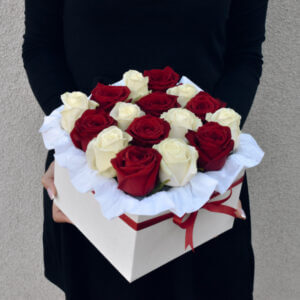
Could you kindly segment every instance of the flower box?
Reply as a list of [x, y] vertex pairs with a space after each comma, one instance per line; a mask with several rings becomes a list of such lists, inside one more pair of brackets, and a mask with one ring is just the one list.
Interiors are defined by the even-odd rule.
[[[194, 248], [232, 228], [234, 219], [231, 215], [212, 211], [202, 208], [192, 216], [194, 224], [189, 224], [186, 229], [179, 226], [175, 222], [184, 224], [185, 219], [176, 218], [174, 214], [169, 211], [163, 212], [154, 216], [148, 216], [124, 214], [119, 217], [109, 220], [102, 215], [101, 207], [91, 192], [83, 194], [76, 190], [70, 180], [68, 170], [55, 162], [55, 183], [58, 193], [55, 203], [69, 218], [73, 223], [89, 240], [129, 282], [133, 281], [191, 250], [190, 244], [185, 247], [187, 242], [192, 242]], [[223, 204], [236, 209], [239, 198], [244, 170], [237, 176], [232, 188], [223, 194], [212, 198], [208, 203], [214, 203], [215, 201], [226, 200]], [[191, 215], [186, 215], [187, 219], [191, 220]]]
[[46, 148], [55, 150], [55, 182], [58, 193], [55, 203], [70, 219], [75, 225], [129, 282], [133, 281], [224, 232], [232, 228], [245, 170], [259, 164], [264, 154], [251, 135], [242, 133], [240, 129], [240, 115], [232, 109], [223, 107], [227, 104], [211, 96], [186, 77], [182, 77], [169, 67], [162, 70], [146, 70], [143, 74], [133, 69], [125, 73], [121, 81], [107, 86], [99, 83], [92, 92], [90, 97], [80, 92], [65, 93], [61, 96], [63, 104], [46, 117], [41, 130]]

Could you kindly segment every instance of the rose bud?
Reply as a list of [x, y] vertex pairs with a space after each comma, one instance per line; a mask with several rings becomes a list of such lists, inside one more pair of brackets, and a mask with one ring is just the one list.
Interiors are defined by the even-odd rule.
[[166, 112], [161, 115], [161, 118], [165, 120], [169, 123], [171, 127], [171, 131], [170, 132], [169, 137], [185, 139], [185, 134], [189, 131], [187, 130], [192, 130], [196, 131], [197, 130], [199, 126], [203, 126], [201, 121], [195, 114], [188, 110], [183, 108], [174, 108]]
[[138, 117], [145, 115], [145, 113], [140, 109], [138, 105], [131, 103], [118, 102], [110, 112], [110, 116], [114, 118], [118, 123], [118, 125], [121, 129], [125, 131], [133, 120]]
[[225, 107], [226, 107], [226, 103], [221, 101], [221, 100], [214, 98], [209, 94], [205, 92], [201, 91], [187, 103], [186, 108], [187, 109], [191, 111], [196, 115], [203, 121], [205, 121], [206, 112], [207, 113], [213, 113], [219, 109]]
[[198, 161], [198, 167], [207, 171], [213, 171], [220, 170], [224, 165], [228, 156], [233, 149], [234, 145], [234, 142], [231, 137], [231, 133], [230, 128], [226, 126], [222, 126], [215, 122], [209, 122], [198, 128], [197, 132], [189, 130], [186, 137], [190, 144], [196, 148], [199, 156]]
[[91, 99], [99, 103], [99, 107], [106, 111], [106, 112], [110, 112], [111, 110], [117, 102], [123, 102], [129, 99], [130, 91], [128, 87], [124, 86], [114, 86], [106, 85], [99, 83], [97, 85], [92, 91], [91, 95]]
[[149, 79], [148, 77], [144, 77], [143, 74], [135, 70], [129, 70], [123, 74], [123, 79], [125, 83], [125, 85], [129, 88], [131, 93], [130, 94], [129, 98], [133, 100], [133, 102], [137, 101], [138, 100], [142, 97], [148, 94], [149, 94], [148, 85]]
[[150, 115], [146, 115], [135, 119], [134, 120], [127, 129], [126, 132], [132, 136], [133, 138], [132, 144], [145, 147], [152, 147], [153, 145], [158, 143], [164, 139], [168, 137], [170, 131], [170, 127], [169, 123], [162, 119]]
[[197, 162], [198, 154], [195, 148], [189, 145], [181, 139], [171, 138], [167, 138], [160, 143], [153, 146], [162, 156], [162, 158], [159, 176], [161, 182], [168, 181], [165, 185], [176, 187], [183, 186], [188, 183], [197, 172]]
[[167, 90], [167, 94], [178, 96], [177, 102], [182, 106], [180, 107], [185, 107], [188, 101], [192, 99], [197, 93], [198, 91], [195, 86], [185, 83], [187, 84], [181, 84], [177, 86], [170, 88]]
[[213, 113], [207, 113], [206, 116], [206, 121], [211, 122], [216, 122], [223, 126], [228, 126], [229, 128], [230, 126], [232, 139], [234, 140], [234, 149], [238, 148], [239, 142], [239, 137], [241, 132], [240, 128], [241, 116], [232, 109], [228, 108], [222, 108]]
[[111, 160], [116, 157], [119, 152], [128, 146], [128, 143], [133, 139], [130, 135], [124, 132], [116, 126], [110, 126], [99, 133], [97, 137], [90, 141], [87, 148], [86, 155], [87, 161], [90, 168], [98, 171], [100, 175], [109, 178], [116, 177], [116, 170], [112, 167]]
[[157, 179], [160, 166], [161, 159], [161, 155], [155, 150], [151, 148], [147, 148], [135, 146], [130, 146], [119, 152], [115, 158], [111, 160], [111, 163], [115, 170], [116, 170], [118, 182], [118, 188], [131, 195], [136, 196], [145, 196], [151, 192], [154, 188], [156, 184]]
[[169, 95], [165, 93], [159, 92], [154, 92], [142, 98], [137, 102], [135, 103], [147, 114], [149, 114], [158, 117], [164, 112], [166, 112], [170, 109], [173, 108], [180, 107], [179, 103], [177, 101], [177, 96]]
[[80, 118], [84, 111], [88, 109], [94, 109], [100, 105], [96, 102], [89, 100], [87, 96], [84, 93], [80, 92], [67, 92], [60, 96], [65, 107], [61, 113], [61, 127], [66, 131], [69, 133], [73, 130], [76, 120]]
[[73, 143], [76, 147], [85, 151], [89, 142], [95, 137], [104, 129], [111, 126], [116, 124], [117, 122], [104, 111], [101, 109], [97, 109], [95, 110], [86, 110], [82, 115], [75, 123], [75, 125], [70, 135]]
[[173, 69], [168, 66], [163, 69], [159, 69], [145, 70], [144, 72], [144, 76], [148, 76], [149, 78], [149, 86], [150, 90], [155, 91], [159, 91], [164, 92], [169, 88], [175, 86], [178, 82], [180, 78], [180, 75], [176, 73]]

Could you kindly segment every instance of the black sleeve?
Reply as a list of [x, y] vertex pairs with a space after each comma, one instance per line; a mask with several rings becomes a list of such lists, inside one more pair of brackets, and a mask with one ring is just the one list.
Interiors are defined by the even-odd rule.
[[25, 30], [22, 55], [25, 69], [33, 92], [45, 114], [49, 114], [50, 112], [61, 104], [60, 95], [67, 91], [76, 90], [76, 86], [69, 71], [65, 60], [63, 38], [62, 18], [63, 0], [25, 0]]
[[262, 44], [265, 39], [265, 24], [268, 0], [233, 0], [231, 6], [227, 27], [227, 41], [224, 73], [215, 87], [213, 94], [217, 97], [228, 103], [228, 107], [230, 107], [237, 111], [242, 117], [242, 123], [243, 125], [249, 112], [254, 99], [262, 71]]

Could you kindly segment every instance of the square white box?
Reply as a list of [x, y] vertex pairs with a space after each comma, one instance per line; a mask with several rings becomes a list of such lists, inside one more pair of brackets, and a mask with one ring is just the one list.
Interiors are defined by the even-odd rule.
[[[150, 226], [141, 230], [135, 230], [120, 218], [109, 220], [102, 215], [100, 205], [91, 193], [82, 194], [74, 188], [69, 178], [68, 170], [60, 166], [55, 161], [55, 183], [58, 194], [54, 201], [59, 208], [67, 215], [72, 222], [89, 240], [110, 262], [129, 282], [133, 281], [191, 250], [190, 246], [185, 250], [185, 240], [186, 230], [181, 228], [173, 222], [173, 218], [169, 218], [163, 221]], [[193, 240], [194, 248], [232, 228], [234, 219], [232, 216], [226, 214], [211, 212], [205, 209], [199, 209], [193, 231]], [[238, 203], [242, 182], [233, 187], [231, 197], [223, 204], [236, 208]], [[155, 216], [141, 216], [125, 214], [133, 224], [140, 224], [155, 217], [169, 213], [168, 211]], [[230, 190], [224, 194], [218, 196], [209, 201], [214, 201], [224, 199], [230, 195]], [[236, 180], [242, 178], [244, 174], [244, 169], [238, 176]]]

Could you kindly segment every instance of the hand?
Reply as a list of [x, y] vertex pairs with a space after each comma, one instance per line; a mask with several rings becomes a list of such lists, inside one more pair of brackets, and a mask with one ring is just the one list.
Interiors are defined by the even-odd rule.
[[[57, 191], [54, 182], [54, 160], [50, 165], [48, 169], [42, 177], [42, 183], [45, 189], [46, 189], [51, 200], [53, 200], [56, 195], [57, 195]], [[58, 223], [71, 223], [67, 216], [65, 216], [63, 212], [56, 206], [54, 202], [53, 201], [52, 208], [52, 216], [54, 221]]]
[[239, 199], [238, 204], [238, 206], [236, 212], [236, 217], [241, 219], [246, 220], [246, 215], [242, 207], [241, 201]]
[[52, 214], [53, 220], [57, 223], [67, 223], [72, 224], [72, 223], [66, 215], [56, 206], [54, 202], [53, 201], [52, 210]]

